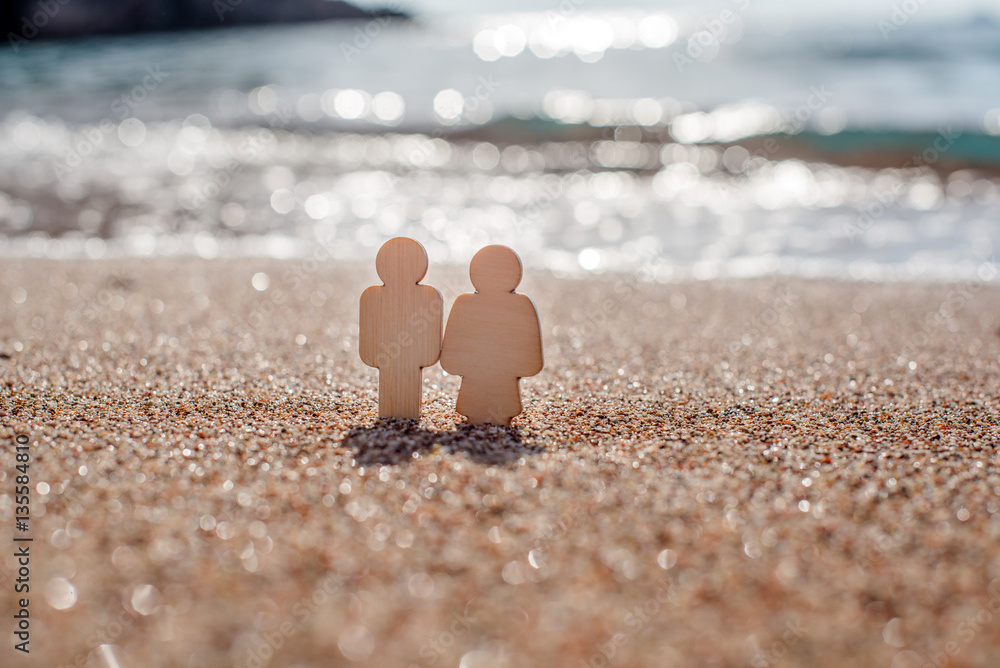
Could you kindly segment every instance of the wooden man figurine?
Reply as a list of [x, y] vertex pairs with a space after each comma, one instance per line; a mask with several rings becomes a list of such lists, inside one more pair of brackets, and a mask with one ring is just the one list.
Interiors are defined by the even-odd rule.
[[543, 368], [541, 333], [536, 310], [528, 297], [514, 292], [522, 277], [521, 261], [514, 251], [502, 245], [491, 245], [480, 250], [471, 261], [470, 278], [477, 292], [458, 296], [449, 316], [440, 359], [442, 366], [448, 373], [463, 376], [456, 408], [459, 413], [466, 416], [470, 424], [492, 424], [509, 426], [512, 419], [522, 412], [518, 382], [520, 378], [535, 375]]
[[389, 417], [419, 419], [422, 400], [422, 368], [437, 363], [441, 350], [443, 301], [440, 292], [433, 287], [419, 284], [428, 270], [427, 252], [418, 241], [402, 237], [389, 240], [380, 249], [376, 258], [376, 270], [384, 285], [370, 287], [361, 295], [359, 351], [364, 364], [379, 369], [379, 417]]

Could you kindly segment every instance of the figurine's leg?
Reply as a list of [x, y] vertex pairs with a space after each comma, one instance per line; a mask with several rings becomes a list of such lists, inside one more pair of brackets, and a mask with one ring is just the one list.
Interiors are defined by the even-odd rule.
[[403, 369], [389, 367], [379, 371], [379, 415], [384, 418], [389, 417], [415, 419], [419, 419], [420, 415], [422, 395], [422, 369], [418, 367]]
[[509, 426], [512, 419], [521, 413], [523, 409], [520, 398], [519, 387], [519, 379], [515, 377], [505, 380], [502, 385], [506, 393], [503, 411], [506, 420], [506, 424]]
[[492, 423], [510, 426], [512, 419], [522, 412], [522, 408], [519, 395], [518, 378], [506, 378], [496, 383], [495, 390], [496, 400], [492, 407]]
[[465, 416], [470, 424], [480, 424], [489, 422], [488, 415], [484, 409], [484, 405], [488, 401], [482, 380], [473, 376], [462, 376], [456, 407], [458, 413]]

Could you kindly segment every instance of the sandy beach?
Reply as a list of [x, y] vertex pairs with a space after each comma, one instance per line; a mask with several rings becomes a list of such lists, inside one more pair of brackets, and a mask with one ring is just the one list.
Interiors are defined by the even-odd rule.
[[[1000, 665], [1000, 289], [991, 284], [880, 284], [778, 279], [657, 284], [611, 274], [573, 279], [527, 270], [520, 290], [532, 297], [542, 318], [546, 370], [521, 384], [525, 411], [512, 429], [462, 427], [453, 409], [459, 379], [427, 369], [424, 416], [419, 424], [377, 421], [376, 373], [356, 353], [358, 296], [376, 280], [373, 263], [336, 266], [296, 260], [161, 260], [66, 261], [4, 260], [0, 267], [0, 474], [4, 527], [0, 603], [16, 611], [14, 535], [31, 535], [31, 657], [4, 648], [3, 665], [134, 667], [547, 667], [776, 666], [913, 668]], [[15, 437], [31, 439], [30, 531], [14, 530]], [[426, 281], [444, 291], [447, 305], [470, 285], [462, 269], [433, 267]]]

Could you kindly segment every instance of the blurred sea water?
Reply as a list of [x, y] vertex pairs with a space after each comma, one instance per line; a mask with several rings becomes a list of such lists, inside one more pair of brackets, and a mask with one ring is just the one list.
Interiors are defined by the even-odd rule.
[[406, 234], [424, 242], [434, 261], [462, 263], [483, 243], [508, 243], [533, 265], [568, 273], [634, 270], [659, 279], [786, 274], [872, 279], [993, 279], [992, 256], [1000, 241], [1000, 22], [982, 13], [933, 24], [891, 14], [855, 25], [758, 17], [749, 3], [733, 2], [711, 11], [590, 10], [566, 1], [553, 10], [400, 23], [316, 24], [25, 44], [0, 53], [0, 255], [54, 257], [129, 255], [241, 255], [358, 257], [391, 236]]

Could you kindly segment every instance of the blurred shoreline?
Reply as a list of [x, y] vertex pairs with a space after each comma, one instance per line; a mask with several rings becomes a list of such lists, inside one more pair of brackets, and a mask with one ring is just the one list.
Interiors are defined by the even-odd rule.
[[0, 148], [10, 159], [0, 166], [0, 255], [7, 257], [138, 257], [187, 255], [195, 257], [356, 258], [392, 236], [409, 235], [427, 245], [433, 261], [459, 264], [487, 242], [515, 246], [529, 265], [569, 275], [608, 271], [642, 273], [655, 281], [786, 274], [812, 278], [955, 281], [995, 275], [993, 253], [1000, 245], [1000, 231], [995, 224], [1000, 198], [996, 170], [959, 162], [946, 151], [941, 159], [903, 168], [885, 166], [886, 153], [853, 154], [864, 166], [807, 160], [809, 147], [799, 136], [750, 138], [729, 145], [681, 144], [636, 127], [571, 129], [564, 141], [501, 143], [490, 126], [448, 134], [314, 132], [300, 128], [218, 127], [199, 115], [183, 121], [84, 125], [21, 116], [0, 124]]

